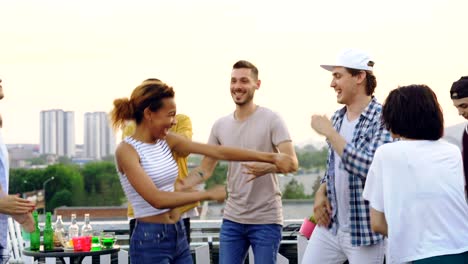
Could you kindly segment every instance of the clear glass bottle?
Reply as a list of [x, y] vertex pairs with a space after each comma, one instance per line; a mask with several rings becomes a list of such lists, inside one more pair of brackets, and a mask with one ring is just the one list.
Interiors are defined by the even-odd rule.
[[30, 234], [30, 249], [33, 251], [39, 251], [40, 247], [40, 231], [39, 226], [38, 215], [37, 211], [34, 211], [33, 214], [34, 222], [35, 226], [35, 230]]
[[53, 250], [54, 246], [54, 239], [53, 241], [54, 236], [54, 232], [52, 227], [51, 218], [51, 214], [52, 213], [48, 212], [46, 214], [46, 219], [45, 226], [43, 232], [43, 236], [44, 236], [43, 240], [44, 248], [45, 251], [52, 250]]
[[71, 240], [74, 237], [78, 237], [79, 235], [79, 227], [77, 223], [76, 216], [76, 214], [72, 214], [71, 217], [71, 224], [68, 229], [69, 238], [67, 239]]
[[89, 214], [85, 214], [84, 218], [85, 224], [82, 226], [81, 233], [82, 236], [92, 236], [93, 234], [93, 230], [91, 225], [90, 224], [90, 216]]
[[54, 225], [54, 242], [55, 246], [64, 246], [65, 241], [66, 243], [65, 234], [65, 229], [64, 224], [62, 220], [62, 216], [61, 215], [57, 215], [57, 219]]
[[56, 232], [60, 232], [65, 233], [64, 223], [63, 222], [62, 217], [61, 215], [57, 215], [57, 219], [54, 225], [54, 231]]

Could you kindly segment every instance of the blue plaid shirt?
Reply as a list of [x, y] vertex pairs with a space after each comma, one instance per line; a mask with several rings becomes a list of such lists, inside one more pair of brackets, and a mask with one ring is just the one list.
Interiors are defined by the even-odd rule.
[[[379, 234], [372, 232], [370, 222], [369, 202], [363, 199], [362, 194], [364, 188], [366, 177], [376, 149], [381, 145], [392, 141], [390, 133], [385, 129], [381, 119], [382, 107], [373, 96], [371, 101], [361, 114], [353, 135], [352, 141], [347, 143], [345, 147], [341, 158], [343, 167], [349, 173], [350, 210], [351, 245], [355, 246], [365, 246], [375, 244], [383, 240], [383, 236]], [[335, 187], [335, 171], [333, 149], [328, 141], [329, 147], [327, 165], [327, 170], [321, 183], [326, 182], [327, 192], [327, 196], [331, 204], [332, 210], [332, 219], [329, 227], [332, 233], [336, 235], [338, 229], [337, 218], [337, 201]], [[336, 131], [340, 131], [341, 125], [346, 112], [346, 107], [336, 111], [332, 118], [332, 122]]]

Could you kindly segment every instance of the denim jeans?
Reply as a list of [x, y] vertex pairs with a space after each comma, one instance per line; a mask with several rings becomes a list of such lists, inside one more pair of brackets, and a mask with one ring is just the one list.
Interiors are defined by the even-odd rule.
[[156, 263], [163, 264], [191, 264], [193, 263], [188, 242], [186, 238], [185, 229], [182, 220], [180, 220], [175, 224], [168, 224], [146, 223], [137, 220], [134, 231], [131, 238], [130, 245], [130, 258], [132, 263], [141, 264], [152, 264]]
[[244, 263], [246, 258], [249, 247], [252, 246], [255, 264], [272, 264], [276, 263], [276, 259], [282, 237], [282, 226], [278, 224], [242, 224], [223, 219], [220, 235], [220, 243], [219, 264], [239, 264]]

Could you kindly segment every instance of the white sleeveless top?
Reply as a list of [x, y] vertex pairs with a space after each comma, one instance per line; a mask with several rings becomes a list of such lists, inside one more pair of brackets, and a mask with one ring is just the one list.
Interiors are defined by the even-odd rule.
[[[141, 166], [159, 190], [163, 191], [174, 192], [174, 184], [178, 175], [178, 167], [172, 155], [171, 150], [165, 140], [159, 140], [152, 144], [139, 141], [131, 137], [126, 137], [124, 141], [132, 146], [137, 152], [139, 156]], [[138, 218], [161, 214], [171, 210], [169, 209], [156, 209], [145, 200], [140, 195], [132, 186], [129, 182], [125, 174], [123, 174], [118, 170], [120, 181], [128, 200], [134, 208], [134, 212], [135, 218]]]

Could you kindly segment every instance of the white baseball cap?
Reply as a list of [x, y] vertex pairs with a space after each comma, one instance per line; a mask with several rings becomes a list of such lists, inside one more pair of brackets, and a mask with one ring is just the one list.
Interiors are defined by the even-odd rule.
[[334, 67], [344, 67], [353, 69], [364, 70], [372, 71], [374, 63], [366, 52], [356, 49], [346, 49], [340, 53], [337, 57], [335, 64], [323, 65], [319, 65], [323, 68], [329, 71], [332, 71]]

